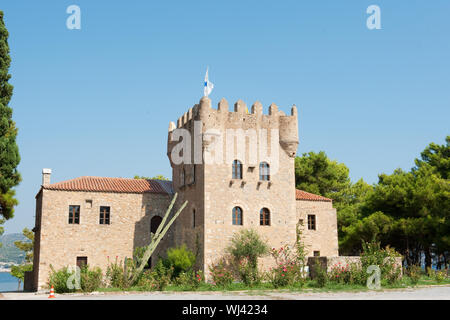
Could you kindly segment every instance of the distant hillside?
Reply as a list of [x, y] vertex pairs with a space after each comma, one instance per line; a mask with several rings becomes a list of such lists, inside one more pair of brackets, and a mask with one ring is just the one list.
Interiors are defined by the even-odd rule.
[[12, 233], [10, 234], [5, 234], [0, 237], [0, 242], [2, 245], [0, 248], [0, 262], [12, 262], [18, 264], [22, 264], [25, 259], [25, 253], [17, 248], [14, 244], [15, 241], [24, 241], [28, 240], [23, 234], [19, 233]]

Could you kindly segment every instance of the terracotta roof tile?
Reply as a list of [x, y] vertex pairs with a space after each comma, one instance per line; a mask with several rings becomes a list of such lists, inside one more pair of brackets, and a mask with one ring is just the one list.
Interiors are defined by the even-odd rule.
[[330, 202], [333, 200], [322, 196], [310, 193], [307, 192], [302, 190], [296, 189], [296, 200], [318, 201], [325, 201]]
[[101, 192], [124, 193], [157, 193], [172, 194], [173, 192], [171, 181], [153, 180], [140, 179], [122, 178], [92, 177], [90, 175], [77, 178], [52, 184], [44, 186], [42, 186], [43, 189], [69, 191], [82, 191]]

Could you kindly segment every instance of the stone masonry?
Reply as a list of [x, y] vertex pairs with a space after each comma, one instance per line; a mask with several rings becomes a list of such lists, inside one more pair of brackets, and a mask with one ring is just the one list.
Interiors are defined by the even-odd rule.
[[[302, 224], [302, 237], [309, 256], [316, 255], [334, 257], [338, 256], [337, 226], [336, 211], [332, 206], [332, 200], [296, 189], [294, 163], [298, 142], [297, 108], [293, 106], [288, 116], [273, 104], [269, 107], [269, 114], [263, 114], [261, 104], [256, 102], [249, 112], [244, 102], [239, 100], [230, 112], [227, 100], [221, 99], [217, 109], [212, 108], [210, 99], [204, 96], [197, 105], [187, 111], [177, 122], [169, 125], [167, 154], [172, 168], [172, 182], [137, 179], [83, 177], [52, 184], [50, 180], [51, 169], [44, 169], [42, 186], [36, 197], [35, 246], [33, 284], [34, 290], [46, 288], [51, 265], [56, 269], [77, 264], [77, 258], [86, 257], [88, 265], [101, 267], [105, 273], [108, 263], [132, 257], [134, 249], [148, 244], [152, 219], [156, 216], [162, 217], [174, 193], [179, 193], [175, 209], [187, 200], [188, 204], [161, 243], [154, 257], [164, 253], [168, 247], [184, 244], [199, 255], [195, 265], [209, 277], [209, 266], [223, 256], [230, 240], [236, 232], [245, 228], [255, 229], [268, 243], [269, 247], [295, 244], [297, 224]], [[267, 131], [268, 153], [252, 159], [251, 143], [256, 143], [257, 149], [265, 143], [259, 134], [262, 129]], [[255, 141], [250, 137], [240, 140], [225, 133], [228, 129], [248, 131], [253, 130], [257, 133]], [[68, 224], [69, 209], [71, 205], [80, 205], [80, 224]], [[110, 210], [110, 224], [99, 224], [100, 206], [108, 206]], [[260, 165], [263, 161], [270, 166], [270, 179], [260, 179]], [[232, 163], [238, 159], [242, 165], [242, 178], [232, 176]], [[242, 224], [233, 224], [232, 213], [234, 207], [242, 209]], [[261, 226], [260, 213], [262, 208], [268, 209], [270, 223]], [[218, 152], [227, 155], [222, 162], [208, 162], [203, 160], [208, 156], [215, 157]], [[176, 136], [177, 129], [185, 129], [193, 139], [180, 138]], [[194, 150], [188, 157], [185, 148], [179, 153], [180, 141]], [[213, 148], [219, 137], [224, 141], [223, 148]], [[265, 269], [269, 267], [273, 259], [265, 258], [262, 264]], [[174, 157], [177, 153], [183, 156], [184, 162], [178, 163]], [[244, 155], [238, 151], [240, 144], [246, 146]], [[310, 228], [312, 218], [307, 216], [314, 216], [314, 228]]]

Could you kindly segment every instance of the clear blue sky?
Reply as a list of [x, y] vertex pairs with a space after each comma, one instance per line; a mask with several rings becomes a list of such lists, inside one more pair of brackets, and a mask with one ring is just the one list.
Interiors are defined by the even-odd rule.
[[[353, 182], [363, 177], [368, 183], [376, 183], [378, 173], [389, 173], [399, 167], [407, 170], [413, 166], [413, 161], [430, 142], [442, 143], [449, 132], [450, 106], [450, 1], [382, 1], [378, 0], [330, 1], [91, 1], [82, 0], [24, 1], [4, 0], [0, 7], [4, 11], [12, 57], [11, 75], [14, 93], [11, 103], [19, 131], [18, 142], [22, 159], [19, 167], [23, 180], [17, 188], [18, 205], [14, 218], [5, 224], [6, 233], [19, 232], [25, 227], [34, 227], [35, 196], [40, 186], [42, 168], [51, 168], [53, 183], [85, 175], [116, 177], [131, 177], [135, 175], [172, 175], [165, 151], [168, 123], [174, 121], [201, 98], [205, 66], [210, 65], [210, 79], [215, 85], [211, 98], [215, 106], [223, 96], [232, 104], [240, 98], [250, 105], [257, 100], [262, 102], [265, 112], [272, 101], [287, 113], [292, 104], [299, 106], [299, 153], [324, 150], [330, 157], [348, 165]], [[367, 7], [373, 3], [381, 7], [381, 30], [370, 30], [366, 27]], [[81, 30], [68, 30], [66, 9], [71, 3], [81, 7]]]

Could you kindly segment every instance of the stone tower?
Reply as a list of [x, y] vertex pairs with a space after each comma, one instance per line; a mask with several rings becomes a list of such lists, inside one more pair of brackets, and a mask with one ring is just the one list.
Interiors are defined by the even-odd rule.
[[261, 103], [257, 102], [248, 110], [244, 102], [240, 100], [234, 104], [234, 111], [229, 111], [228, 102], [223, 98], [219, 103], [217, 109], [212, 108], [210, 99], [204, 96], [201, 101], [179, 118], [176, 126], [172, 121], [169, 126], [167, 152], [172, 168], [173, 191], [178, 192], [178, 205], [188, 199], [189, 204], [176, 221], [170, 234], [171, 242], [177, 245], [185, 243], [194, 251], [198, 253], [198, 266], [208, 273], [208, 266], [222, 256], [234, 233], [242, 229], [255, 229], [273, 247], [294, 243], [296, 236], [296, 204], [294, 160], [298, 144], [298, 132], [297, 109], [293, 105], [290, 116], [279, 110], [275, 104], [270, 105], [268, 114], [263, 114]]

